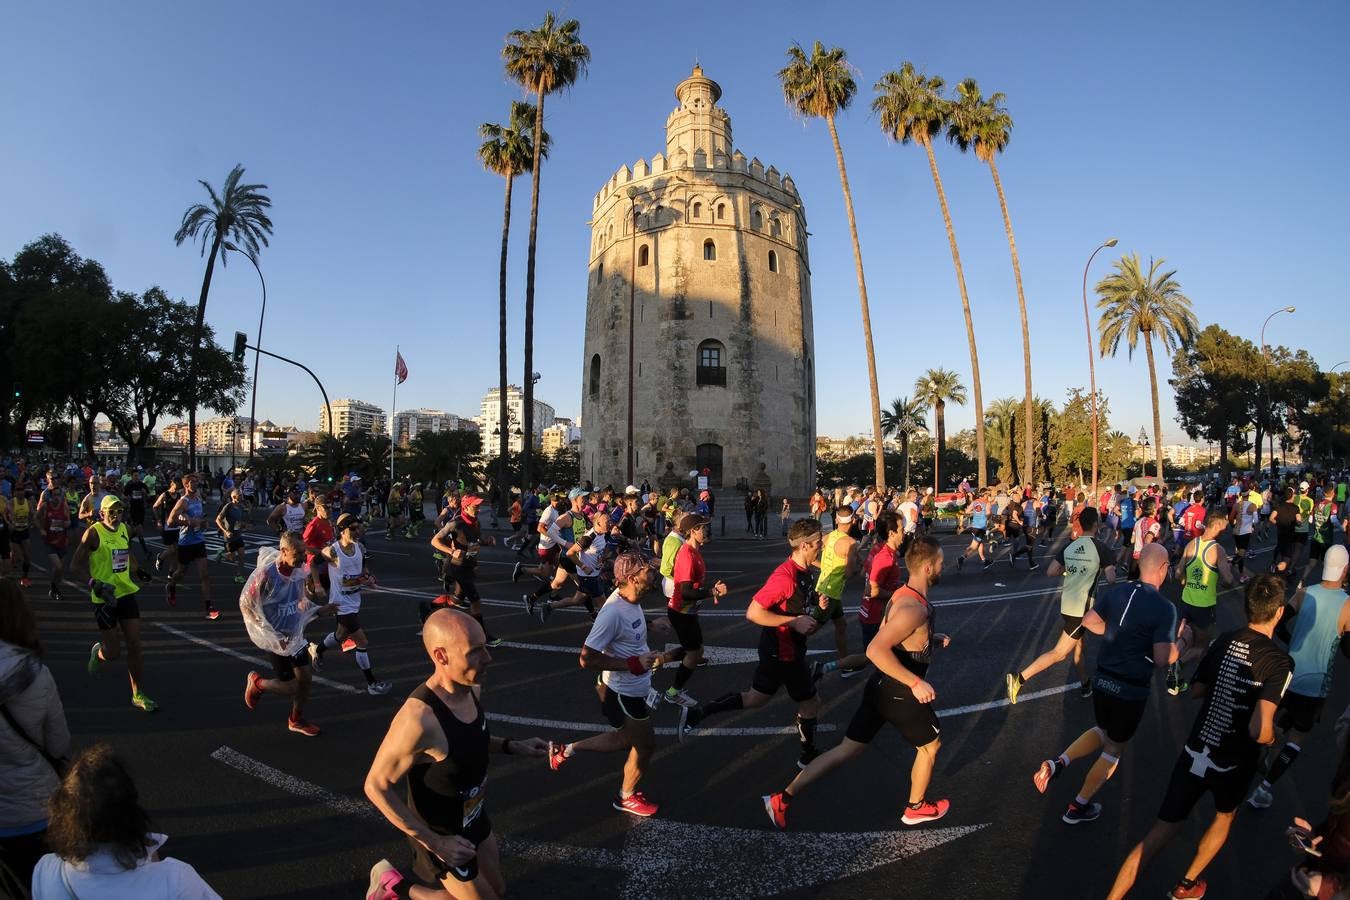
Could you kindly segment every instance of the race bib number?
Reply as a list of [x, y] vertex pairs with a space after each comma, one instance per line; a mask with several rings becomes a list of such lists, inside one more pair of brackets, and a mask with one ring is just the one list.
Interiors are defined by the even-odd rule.
[[111, 565], [113, 573], [120, 573], [128, 571], [130, 551], [128, 547], [123, 549], [115, 549], [111, 551]]
[[463, 808], [463, 828], [467, 829], [483, 812], [484, 782], [461, 793]]

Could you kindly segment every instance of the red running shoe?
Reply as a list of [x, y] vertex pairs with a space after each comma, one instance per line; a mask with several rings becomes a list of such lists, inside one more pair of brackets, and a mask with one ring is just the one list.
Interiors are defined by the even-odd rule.
[[788, 806], [786, 796], [782, 791], [762, 797], [764, 808], [775, 827], [781, 830], [787, 828], [787, 816]]
[[641, 792], [636, 791], [626, 799], [616, 795], [612, 804], [615, 809], [641, 817], [649, 817], [655, 815], [659, 809], [658, 805], [647, 800]]
[[548, 760], [550, 768], [555, 771], [559, 769], [570, 758], [565, 755], [565, 744], [550, 742], [548, 744]]
[[1049, 782], [1058, 775], [1061, 768], [1056, 760], [1045, 760], [1040, 765], [1037, 771], [1033, 776], [1033, 783], [1038, 792], [1044, 794], [1048, 787]]
[[205, 616], [207, 620], [211, 620], [213, 621], [219, 618], [220, 614], [219, 610], [213, 606], [209, 606], [206, 610]]
[[298, 733], [310, 737], [317, 736], [320, 732], [320, 728], [304, 719], [300, 719], [288, 718], [288, 729], [292, 732]]
[[244, 693], [244, 702], [247, 708], [251, 710], [255, 709], [258, 698], [264, 693], [260, 683], [261, 677], [257, 671], [250, 671], [246, 677], [246, 685]]
[[919, 825], [938, 820], [945, 816], [949, 810], [950, 802], [946, 799], [941, 799], [937, 801], [930, 801], [925, 799], [919, 807], [906, 806], [901, 819], [905, 825]]
[[1188, 888], [1184, 882], [1179, 882], [1171, 891], [1168, 896], [1174, 900], [1192, 900], [1205, 897], [1207, 887], [1206, 882], [1202, 879], [1197, 878]]

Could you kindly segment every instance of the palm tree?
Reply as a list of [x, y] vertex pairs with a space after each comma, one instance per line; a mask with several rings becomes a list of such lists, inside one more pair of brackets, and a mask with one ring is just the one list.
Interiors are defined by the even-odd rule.
[[[923, 408], [932, 408], [934, 415], [934, 494], [939, 492], [939, 461], [941, 453], [946, 450], [945, 407], [948, 401], [964, 406], [967, 399], [966, 387], [962, 385], [956, 372], [942, 368], [930, 369], [916, 380], [914, 389], [915, 399]], [[984, 483], [984, 472], [979, 479]]]
[[1020, 312], [1024, 358], [1024, 411], [1021, 480], [1024, 485], [1030, 483], [1032, 476], [1033, 397], [1030, 344], [1027, 311], [1019, 260], [1009, 213], [995, 158], [1005, 149], [1010, 139], [1012, 120], [1003, 105], [1005, 94], [995, 93], [986, 99], [982, 97], [975, 79], [964, 79], [956, 88], [957, 100], [951, 104], [947, 137], [963, 152], [972, 148], [977, 158], [989, 166], [996, 190], [1008, 239]]
[[980, 372], [973, 322], [963, 270], [951, 216], [932, 145], [932, 138], [941, 132], [948, 122], [948, 102], [940, 96], [945, 82], [939, 77], [928, 77], [917, 71], [912, 63], [906, 61], [899, 70], [886, 73], [874, 87], [878, 95], [873, 101], [871, 109], [878, 114], [883, 132], [902, 144], [913, 142], [925, 148], [948, 238], [964, 314], [972, 366], [976, 424], [976, 452], [979, 484], [987, 484], [987, 457]]
[[1022, 403], [1017, 397], [1005, 397], [994, 400], [986, 409], [986, 421], [990, 436], [989, 451], [992, 456], [1002, 461], [1002, 465], [997, 473], [1000, 480], [1015, 480], [1020, 455], [1016, 445], [1018, 434], [1021, 429], [1017, 422], [1018, 413], [1022, 411]]
[[[215, 263], [219, 255], [222, 266], [226, 265], [226, 251], [233, 250], [246, 254], [255, 261], [261, 246], [267, 246], [272, 230], [272, 224], [266, 212], [271, 206], [271, 200], [265, 193], [267, 184], [240, 184], [245, 169], [238, 163], [228, 174], [219, 194], [204, 180], [198, 180], [209, 196], [210, 204], [198, 203], [188, 208], [174, 237], [177, 246], [189, 238], [200, 241], [202, 254], [208, 257], [192, 334], [190, 371], [194, 369], [202, 337], [205, 311]], [[197, 384], [194, 372], [190, 377], [192, 395], [189, 404], [189, 470], [195, 470]]]
[[1138, 255], [1130, 254], [1115, 262], [1116, 272], [1101, 279], [1095, 290], [1099, 296], [1098, 307], [1102, 312], [1099, 322], [1100, 350], [1102, 356], [1115, 355], [1123, 338], [1126, 342], [1130, 359], [1142, 335], [1148, 365], [1152, 403], [1156, 477], [1163, 482], [1163, 453], [1161, 423], [1153, 342], [1155, 336], [1173, 354], [1179, 347], [1188, 346], [1199, 327], [1190, 303], [1175, 278], [1176, 270], [1160, 272], [1165, 259], [1151, 260], [1147, 275], [1143, 272]]
[[[513, 181], [516, 175], [533, 171], [534, 157], [532, 131], [536, 107], [525, 101], [512, 101], [508, 126], [484, 122], [478, 131], [484, 142], [477, 153], [485, 169], [505, 178], [505, 199], [499, 275], [499, 397], [504, 409], [508, 386], [507, 324], [507, 277], [508, 245]], [[509, 498], [508, 456], [509, 446], [507, 417], [499, 416], [499, 448], [497, 484], [501, 487], [499, 505], [503, 513]], [[540, 160], [547, 158], [550, 138], [546, 131], [541, 131], [543, 145], [539, 155]]]
[[893, 399], [890, 408], [882, 411], [881, 417], [883, 434], [896, 436], [899, 440], [901, 448], [903, 477], [902, 482], [905, 487], [909, 487], [910, 463], [909, 451], [910, 437], [918, 433], [928, 431], [924, 419], [924, 407], [921, 403], [902, 396]]
[[507, 75], [535, 97], [531, 171], [532, 175], [531, 210], [527, 257], [524, 339], [524, 364], [522, 421], [523, 441], [521, 459], [522, 484], [529, 485], [532, 476], [533, 422], [533, 347], [536, 252], [541, 163], [546, 144], [543, 128], [545, 96], [568, 88], [585, 73], [590, 59], [590, 51], [579, 39], [579, 21], [571, 19], [558, 23], [550, 11], [540, 26], [531, 31], [516, 30], [509, 33], [503, 53]]
[[843, 154], [835, 122], [836, 115], [847, 108], [858, 90], [843, 49], [836, 47], [827, 50], [816, 40], [809, 58], [798, 43], [787, 50], [788, 63], [778, 74], [786, 100], [800, 116], [811, 118], [824, 118], [829, 131], [839, 172], [851, 237], [859, 290], [869, 381], [876, 483], [879, 488], [885, 488], [885, 475], [881, 409], [868, 299], [852, 197]]

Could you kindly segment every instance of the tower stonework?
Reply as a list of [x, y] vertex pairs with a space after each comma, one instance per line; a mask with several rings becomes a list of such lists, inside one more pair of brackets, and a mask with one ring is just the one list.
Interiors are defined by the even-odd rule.
[[675, 88], [679, 104], [666, 121], [666, 152], [619, 169], [595, 196], [592, 216], [583, 377], [581, 475], [598, 484], [622, 485], [630, 480], [629, 433], [631, 420], [631, 481], [657, 484], [670, 462], [682, 480], [693, 470], [709, 470], [714, 489], [753, 483], [763, 468], [777, 496], [806, 497], [815, 484], [815, 431], [814, 354], [805, 210], [792, 179], [733, 148], [730, 117], [718, 104], [721, 88], [698, 68]]

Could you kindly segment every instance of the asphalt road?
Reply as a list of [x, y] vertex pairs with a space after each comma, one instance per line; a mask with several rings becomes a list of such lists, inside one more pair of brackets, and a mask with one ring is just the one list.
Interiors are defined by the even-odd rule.
[[[623, 756], [582, 755], [555, 774], [540, 760], [494, 756], [487, 796], [491, 817], [505, 843], [504, 868], [513, 898], [639, 899], [671, 896], [889, 898], [906, 888], [929, 898], [1102, 897], [1122, 857], [1152, 823], [1168, 774], [1199, 704], [1156, 690], [1139, 732], [1101, 796], [1105, 813], [1096, 823], [1071, 827], [1059, 820], [1087, 767], [1080, 763], [1041, 797], [1030, 784], [1034, 769], [1092, 723], [1091, 702], [1078, 698], [1076, 675], [1064, 665], [1032, 681], [1016, 707], [1007, 706], [1002, 676], [1051, 646], [1060, 630], [1055, 579], [1002, 564], [987, 572], [956, 574], [950, 549], [944, 581], [931, 594], [953, 643], [930, 671], [942, 717], [943, 743], [930, 795], [950, 797], [951, 813], [932, 827], [909, 829], [899, 823], [913, 752], [888, 728], [861, 759], [831, 774], [794, 804], [790, 831], [774, 832], [761, 809], [760, 796], [782, 787], [796, 770], [791, 703], [782, 695], [764, 709], [717, 717], [708, 733], [680, 745], [673, 736], [677, 708], [664, 705], [657, 715], [658, 749], [642, 789], [662, 807], [658, 818], [638, 821], [611, 808]], [[363, 799], [361, 782], [393, 712], [429, 670], [417, 635], [416, 600], [439, 593], [427, 545], [369, 534], [366, 541], [382, 591], [367, 595], [362, 612], [376, 674], [395, 683], [389, 697], [368, 697], [354, 662], [329, 657], [306, 712], [324, 731], [312, 740], [286, 730], [286, 701], [268, 695], [252, 713], [241, 702], [247, 670], [266, 669], [239, 621], [232, 566], [211, 563], [211, 589], [222, 618], [206, 622], [195, 585], [181, 586], [177, 608], [168, 608], [161, 577], [141, 591], [146, 653], [145, 691], [161, 704], [153, 716], [132, 709], [119, 663], [90, 679], [84, 665], [96, 632], [89, 604], [72, 588], [63, 602], [47, 601], [40, 574], [29, 592], [77, 746], [108, 740], [129, 760], [156, 827], [172, 837], [164, 852], [190, 862], [224, 897], [362, 897], [369, 867], [382, 856], [406, 864], [407, 844]], [[496, 734], [573, 740], [604, 729], [590, 677], [575, 662], [589, 623], [583, 613], [560, 611], [544, 627], [526, 617], [510, 577], [510, 552], [485, 549], [480, 580], [491, 628], [506, 640], [487, 671], [484, 698]], [[1293, 862], [1281, 832], [1294, 814], [1316, 819], [1324, 813], [1334, 750], [1328, 721], [1309, 740], [1268, 811], [1242, 810], [1228, 844], [1207, 873], [1213, 897], [1260, 897]], [[705, 640], [723, 660], [695, 673], [688, 690], [702, 700], [749, 685], [758, 630], [742, 618], [749, 596], [787, 552], [782, 540], [750, 541], [734, 526], [706, 550], [710, 574], [729, 583], [732, 595], [704, 613]], [[1142, 874], [1135, 896], [1161, 896], [1180, 876], [1213, 808], [1204, 800], [1177, 840]], [[821, 747], [835, 744], [856, 707], [864, 679], [822, 681]], [[1240, 593], [1221, 596], [1220, 628], [1241, 624]], [[1328, 703], [1329, 720], [1350, 700], [1342, 678]], [[812, 638], [812, 648], [833, 653], [829, 629]], [[653, 616], [662, 610], [659, 594], [643, 603]]]

